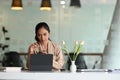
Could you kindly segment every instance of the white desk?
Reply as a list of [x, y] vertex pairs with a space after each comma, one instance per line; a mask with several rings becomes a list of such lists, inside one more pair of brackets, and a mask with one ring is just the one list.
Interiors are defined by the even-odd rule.
[[100, 72], [80, 72], [74, 73], [66, 72], [54, 73], [56, 72], [49, 73], [45, 72], [41, 73], [43, 72], [0, 72], [0, 80], [4, 80], [3, 79], [7, 80], [7, 79], [11, 80], [15, 79], [13, 80], [120, 80], [120, 73], [114, 73]]

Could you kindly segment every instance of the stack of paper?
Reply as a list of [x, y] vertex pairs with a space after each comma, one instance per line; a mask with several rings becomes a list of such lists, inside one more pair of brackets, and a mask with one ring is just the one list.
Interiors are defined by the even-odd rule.
[[8, 72], [20, 72], [21, 71], [21, 67], [6, 67], [5, 71]]

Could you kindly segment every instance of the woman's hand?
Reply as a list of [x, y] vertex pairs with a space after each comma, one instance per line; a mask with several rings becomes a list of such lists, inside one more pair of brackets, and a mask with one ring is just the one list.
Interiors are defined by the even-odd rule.
[[37, 43], [33, 43], [30, 47], [30, 54], [37, 54], [39, 51], [39, 44]]

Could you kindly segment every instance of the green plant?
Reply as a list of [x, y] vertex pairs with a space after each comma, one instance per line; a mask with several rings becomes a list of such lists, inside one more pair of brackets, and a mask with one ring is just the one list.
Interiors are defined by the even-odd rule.
[[84, 41], [80, 41], [80, 43], [77, 42], [79, 41], [76, 41], [74, 47], [74, 51], [73, 56], [70, 56], [70, 53], [66, 45], [65, 46], [65, 41], [62, 41], [63, 46], [62, 50], [66, 53], [71, 61], [75, 61], [77, 57], [80, 53], [81, 52], [81, 48], [84, 44]]

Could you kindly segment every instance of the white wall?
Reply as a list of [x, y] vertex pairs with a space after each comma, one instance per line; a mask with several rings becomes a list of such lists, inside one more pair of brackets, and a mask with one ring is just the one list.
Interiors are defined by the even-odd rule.
[[102, 53], [104, 49], [105, 43], [109, 29], [113, 13], [115, 5], [116, 0], [111, 4], [104, 3], [104, 4], [84, 5], [82, 5], [82, 7], [77, 9], [69, 7], [67, 4], [65, 8], [62, 8], [58, 1], [53, 1], [59, 7], [53, 6], [53, 7], [52, 11], [40, 11], [39, 8], [40, 3], [37, 0], [32, 2], [30, 6], [30, 2], [25, 0], [23, 0], [23, 8], [25, 8], [21, 11], [14, 11], [10, 9], [11, 4], [11, 0], [6, 0], [8, 1], [2, 0], [1, 0], [0, 15], [1, 20], [0, 23], [1, 26], [5, 26], [8, 30], [11, 38], [10, 46], [10, 50], [14, 50], [19, 51], [24, 50], [22, 51], [26, 52], [29, 45], [33, 42], [34, 42], [34, 31], [35, 25], [39, 22], [44, 21], [48, 23], [50, 27], [51, 31], [51, 39], [55, 41], [61, 45], [61, 41], [64, 40], [65, 40], [70, 48], [70, 51], [72, 51], [72, 46], [75, 40], [85, 40], [85, 44], [83, 52], [100, 52]]

